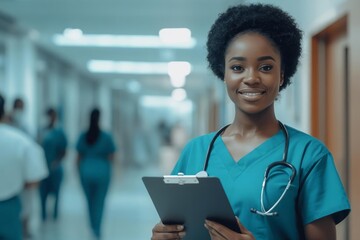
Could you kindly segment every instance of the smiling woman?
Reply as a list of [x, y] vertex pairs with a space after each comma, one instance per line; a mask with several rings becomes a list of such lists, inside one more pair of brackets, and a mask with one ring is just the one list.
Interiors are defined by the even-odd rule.
[[[215, 240], [266, 239], [336, 239], [335, 225], [345, 219], [350, 211], [350, 206], [345, 192], [335, 167], [332, 155], [320, 141], [311, 136], [278, 121], [275, 114], [274, 104], [280, 92], [290, 85], [290, 79], [296, 71], [301, 53], [301, 45], [302, 33], [293, 18], [282, 10], [271, 5], [253, 4], [234, 6], [222, 13], [212, 26], [208, 36], [207, 48], [208, 52], [207, 58], [211, 69], [226, 85], [228, 96], [234, 104], [235, 114], [233, 122], [216, 133], [210, 133], [191, 140], [185, 147], [171, 174], [180, 174], [193, 175], [201, 171], [206, 171], [207, 175], [219, 178], [229, 199], [234, 212], [237, 217], [241, 233], [235, 232], [223, 225], [204, 219], [204, 224], [209, 233], [209, 239]], [[186, 221], [183, 225], [166, 225], [159, 223], [153, 229], [152, 239], [186, 239]]]

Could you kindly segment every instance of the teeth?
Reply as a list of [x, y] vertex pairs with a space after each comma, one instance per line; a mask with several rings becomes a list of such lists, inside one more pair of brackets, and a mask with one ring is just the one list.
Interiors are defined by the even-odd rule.
[[254, 93], [246, 92], [241, 94], [244, 94], [242, 95], [254, 96], [261, 95], [261, 93]]

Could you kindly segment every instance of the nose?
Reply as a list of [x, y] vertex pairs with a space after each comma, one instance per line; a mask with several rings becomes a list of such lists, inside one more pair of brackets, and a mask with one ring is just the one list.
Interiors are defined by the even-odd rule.
[[260, 79], [260, 78], [256, 70], [254, 69], [249, 69], [247, 72], [247, 74], [244, 79], [244, 83], [250, 84], [254, 84], [259, 83]]

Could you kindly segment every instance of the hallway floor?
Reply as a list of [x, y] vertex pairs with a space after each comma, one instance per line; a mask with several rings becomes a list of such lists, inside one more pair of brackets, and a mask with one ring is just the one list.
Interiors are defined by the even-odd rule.
[[[119, 171], [115, 168], [105, 208], [103, 224], [103, 235], [102, 240], [139, 240], [150, 239], [151, 235], [151, 229], [159, 220], [158, 216], [149, 196], [141, 180], [141, 176], [150, 176], [161, 175], [159, 171], [154, 167], [149, 167], [145, 169], [130, 168]], [[31, 240], [89, 240], [93, 239], [89, 227], [85, 199], [77, 177], [74, 171], [69, 171], [63, 185], [61, 201], [59, 209], [60, 218], [56, 222], [50, 218], [45, 223], [38, 223], [36, 234]]]

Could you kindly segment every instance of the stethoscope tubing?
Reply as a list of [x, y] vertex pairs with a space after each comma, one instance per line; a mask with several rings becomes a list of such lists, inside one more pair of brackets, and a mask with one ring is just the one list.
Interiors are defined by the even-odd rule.
[[[276, 212], [272, 212], [275, 208], [281, 201], [290, 187], [296, 175], [296, 169], [291, 163], [287, 162], [289, 142], [289, 135], [287, 130], [284, 124], [278, 121], [280, 127], [284, 134], [285, 140], [285, 145], [283, 153], [282, 160], [271, 163], [266, 169], [264, 175], [264, 179], [262, 185], [261, 193], [260, 198], [261, 211], [254, 209], [256, 208], [251, 208], [250, 211], [257, 214], [264, 216], [275, 216], [279, 214]], [[291, 169], [291, 174], [288, 183], [285, 188], [278, 200], [267, 210], [265, 209], [263, 200], [264, 198], [264, 193], [266, 185], [267, 180], [270, 172], [275, 166], [283, 166], [287, 168]], [[209, 145], [206, 156], [204, 164], [203, 171], [201, 172], [206, 172], [210, 158], [211, 152], [213, 148], [214, 144], [216, 140], [225, 130], [230, 124], [223, 127], [217, 132], [216, 132]]]

